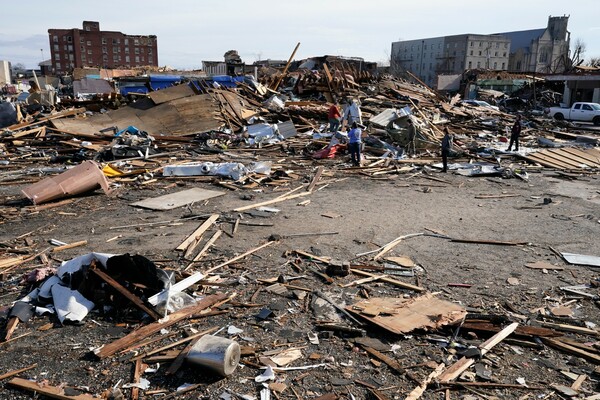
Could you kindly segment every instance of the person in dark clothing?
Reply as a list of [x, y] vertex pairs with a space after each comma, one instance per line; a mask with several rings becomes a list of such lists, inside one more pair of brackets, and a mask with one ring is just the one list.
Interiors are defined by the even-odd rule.
[[450, 151], [452, 147], [452, 138], [449, 131], [447, 127], [445, 128], [444, 129], [444, 136], [441, 143], [441, 147], [443, 166], [442, 172], [447, 172], [447, 159]]
[[513, 145], [514, 142], [515, 146], [515, 151], [519, 151], [519, 139], [521, 131], [521, 115], [517, 115], [517, 117], [513, 126], [512, 125], [511, 134], [509, 145], [507, 151], [511, 151], [511, 149]]
[[361, 143], [362, 129], [358, 127], [358, 123], [354, 122], [352, 124], [352, 129], [348, 133], [349, 142], [348, 145], [348, 149], [351, 155], [351, 160], [354, 166], [360, 166], [361, 160]]
[[408, 155], [415, 155], [416, 153], [415, 139], [416, 135], [416, 129], [413, 122], [409, 117], [407, 122], [408, 142], [408, 146], [407, 151]]

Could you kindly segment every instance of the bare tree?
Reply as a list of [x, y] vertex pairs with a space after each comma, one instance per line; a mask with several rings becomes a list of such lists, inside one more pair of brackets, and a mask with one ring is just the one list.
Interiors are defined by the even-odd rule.
[[591, 57], [591, 58], [587, 60], [585, 65], [588, 66], [593, 67], [600, 68], [600, 57]]
[[577, 66], [581, 65], [584, 61], [584, 57], [586, 49], [586, 45], [584, 41], [580, 38], [579, 38], [575, 40], [573, 51], [571, 58], [571, 65], [573, 66]]

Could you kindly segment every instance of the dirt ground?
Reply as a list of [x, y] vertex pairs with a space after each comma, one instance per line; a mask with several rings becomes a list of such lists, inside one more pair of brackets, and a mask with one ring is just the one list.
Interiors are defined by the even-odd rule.
[[[322, 180], [329, 181], [311, 195], [272, 205], [281, 212], [263, 218], [244, 214], [244, 220], [273, 226], [240, 225], [234, 236], [222, 235], [208, 256], [193, 270], [201, 270], [265, 243], [271, 234], [288, 235], [311, 232], [315, 235], [285, 238], [239, 262], [216, 272], [227, 285], [205, 288], [205, 293], [237, 293], [236, 303], [257, 303], [274, 310], [276, 317], [265, 322], [255, 318], [261, 308], [226, 304], [220, 308], [228, 313], [182, 322], [167, 330], [176, 334], [152, 345], [149, 349], [178, 340], [191, 328], [202, 330], [233, 325], [244, 331], [234, 338], [257, 354], [287, 346], [300, 348], [304, 356], [290, 366], [328, 364], [314, 369], [277, 372], [277, 379], [287, 385], [287, 390], [273, 395], [281, 399], [312, 399], [332, 392], [344, 399], [374, 398], [362, 380], [391, 399], [402, 399], [432, 371], [430, 362], [452, 364], [454, 349], [441, 346], [454, 335], [455, 328], [397, 336], [367, 324], [365, 337], [377, 339], [382, 350], [407, 371], [401, 375], [364, 352], [349, 335], [316, 331], [310, 293], [306, 300], [261, 291], [251, 302], [251, 297], [262, 284], [256, 279], [305, 275], [293, 284], [324, 291], [341, 303], [352, 304], [367, 292], [370, 297], [416, 296], [414, 292], [382, 282], [369, 282], [360, 287], [339, 287], [360, 277], [350, 274], [329, 285], [307, 269], [300, 273], [289, 264], [285, 252], [296, 249], [353, 263], [373, 263], [366, 257], [356, 259], [356, 254], [373, 250], [404, 234], [437, 233], [453, 238], [528, 243], [516, 246], [463, 243], [432, 235], [415, 236], [400, 243], [389, 254], [410, 256], [418, 266], [416, 277], [394, 277], [405, 282], [420, 285], [440, 298], [460, 304], [471, 313], [500, 316], [531, 326], [551, 307], [567, 303], [574, 313], [565, 323], [579, 325], [585, 322], [599, 323], [599, 309], [591, 299], [569, 297], [559, 287], [586, 284], [599, 278], [596, 269], [568, 265], [551, 250], [600, 256], [600, 176], [590, 175], [568, 180], [551, 171], [531, 172], [529, 181], [491, 177], [468, 178], [451, 173], [407, 174], [380, 181], [346, 173], [331, 166]], [[138, 225], [212, 213], [234, 216], [233, 208], [276, 197], [284, 191], [230, 191], [205, 182], [180, 181], [175, 188], [170, 181], [159, 181], [151, 185], [121, 188], [112, 199], [100, 193], [79, 198], [72, 204], [37, 212], [25, 212], [0, 224], [0, 244], [28, 249], [33, 255], [49, 246], [50, 238], [69, 243], [86, 239], [89, 244], [52, 255], [54, 263], [93, 251], [117, 254], [127, 253], [144, 255], [164, 269], [182, 270], [187, 264], [174, 249], [201, 223], [202, 219], [142, 226]], [[13, 336], [28, 335], [0, 345], [0, 373], [37, 364], [36, 368], [19, 375], [54, 385], [65, 384], [87, 389], [95, 395], [132, 381], [133, 372], [130, 352], [98, 362], [89, 351], [122, 336], [140, 323], [133, 317], [114, 320], [92, 312], [81, 326], [60, 325], [54, 316], [38, 316], [18, 326]], [[542, 345], [531, 347], [502, 343], [480, 362], [492, 369], [491, 381], [515, 385], [521, 377], [530, 388], [500, 388], [430, 386], [422, 399], [447, 399], [445, 388], [450, 387], [451, 398], [562, 398], [549, 385], [571, 386], [573, 380], [560, 371], [589, 375], [580, 389], [587, 396], [599, 389], [593, 363]], [[171, 393], [184, 384], [202, 384], [195, 390], [172, 397], [184, 399], [219, 399], [227, 391], [235, 399], [244, 394], [258, 398], [263, 384], [254, 382], [260, 358], [251, 355], [231, 376], [222, 379], [197, 367], [185, 365], [173, 376], [164, 375], [169, 363], [161, 363], [157, 372], [142, 374], [150, 383], [150, 390]], [[190, 207], [158, 212], [131, 207], [130, 202], [193, 187], [222, 190], [227, 194]], [[5, 309], [29, 290], [19, 284], [21, 274], [38, 266], [37, 260], [5, 275], [0, 283], [0, 300]], [[461, 329], [457, 342], [478, 345], [490, 335]], [[32, 394], [12, 388], [3, 381], [0, 399], [30, 399]], [[0, 186], [6, 208], [19, 196], [20, 184]], [[559, 272], [525, 268], [526, 262], [545, 261], [565, 268]], [[598, 344], [596, 337], [566, 334], [580, 342]], [[310, 344], [307, 334], [319, 332], [320, 344]], [[305, 182], [311, 178], [315, 168], [306, 161]], [[253, 201], [241, 200], [241, 194], [255, 194]], [[233, 225], [223, 221], [221, 228], [230, 233]], [[161, 394], [148, 395], [141, 391], [140, 398], [160, 398]], [[30, 238], [29, 247], [18, 236]], [[320, 232], [338, 232], [334, 235], [316, 235]], [[296, 205], [309, 198], [309, 205]], [[129, 399], [130, 388], [122, 391]]]

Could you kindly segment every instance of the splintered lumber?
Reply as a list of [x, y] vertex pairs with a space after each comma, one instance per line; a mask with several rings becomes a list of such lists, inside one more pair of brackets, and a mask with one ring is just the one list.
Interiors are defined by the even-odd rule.
[[380, 252], [376, 255], [374, 256], [374, 260], [376, 260], [380, 258], [384, 255], [391, 250], [403, 240], [413, 237], [420, 236], [424, 235], [424, 233], [416, 233], [414, 234], [410, 234], [398, 237], [381, 248]]
[[540, 325], [544, 327], [549, 328], [560, 331], [576, 333], [587, 335], [596, 336], [600, 336], [600, 332], [596, 330], [588, 328], [570, 325], [565, 324], [561, 324], [546, 322], [540, 322]]
[[221, 235], [224, 232], [221, 230], [217, 230], [214, 234], [207, 242], [200, 252], [194, 257], [193, 262], [196, 262], [200, 260], [205, 254]]
[[282, 72], [278, 78], [271, 88], [272, 90], [276, 91], [284, 78], [286, 76], [287, 72], [300, 45], [300, 42], [298, 42], [291, 55]]
[[88, 244], [88, 240], [81, 240], [83, 241], [79, 241], [59, 246], [52, 249], [53, 254], [54, 253], [73, 248], [86, 245]]
[[235, 262], [264, 248], [276, 242], [274, 241], [270, 241], [258, 247], [248, 251], [242, 254], [211, 268], [204, 272], [198, 272], [180, 281], [159, 293], [152, 296], [148, 299], [148, 302], [153, 305], [158, 304], [160, 300], [170, 293], [174, 293], [182, 291], [203, 279], [206, 275], [215, 270]]
[[[439, 376], [439, 381], [442, 383], [448, 382], [455, 379], [475, 363], [476, 359], [463, 357], [462, 358], [445, 370], [442, 375]], [[504, 340], [516, 330], [519, 324], [515, 322], [509, 325], [501, 331], [480, 345], [479, 347], [482, 356], [491, 350], [495, 346]]]
[[312, 194], [312, 192], [305, 192], [279, 197], [269, 200], [241, 207], [236, 208], [232, 211], [239, 212], [244, 211], [255, 208], [268, 205], [277, 203], [305, 196]]
[[317, 170], [313, 179], [305, 191], [312, 192], [317, 183], [321, 176], [324, 170], [324, 168], [323, 166], [319, 166]]
[[[425, 288], [396, 280], [392, 278], [386, 277], [380, 277], [379, 280], [393, 285], [401, 288], [413, 290], [418, 292], [422, 292], [426, 290]], [[362, 270], [351, 268], [350, 271], [354, 273], [354, 274], [371, 277], [379, 276]]]
[[[134, 366], [133, 383], [139, 384], [142, 371], [141, 372], [142, 366], [142, 361], [140, 360], [136, 360]], [[131, 400], [137, 400], [139, 396], [139, 388], [137, 387], [132, 387], [131, 396]]]
[[387, 365], [395, 371], [400, 374], [404, 374], [404, 370], [397, 361], [372, 348], [368, 346], [362, 345], [363, 348], [367, 353], [381, 361]]
[[189, 246], [193, 242], [203, 235], [204, 232], [219, 218], [219, 214], [213, 214], [206, 220], [190, 235], [175, 249], [181, 251], [185, 251]]
[[155, 320], [159, 320], [161, 316], [158, 312], [148, 307], [136, 296], [107, 274], [95, 266], [93, 266], [90, 270], [97, 276], [118, 292], [126, 298], [138, 308], [147, 314]]
[[0, 341], [5, 342], [9, 340], [16, 329], [16, 328], [19, 323], [19, 318], [15, 316], [9, 318], [5, 328], [4, 335]]
[[420, 398], [426, 389], [429, 384], [442, 373], [445, 367], [445, 364], [441, 363], [426, 377], [426, 379], [421, 382], [421, 384], [411, 391], [405, 400], [416, 400]]
[[165, 320], [152, 323], [135, 330], [124, 337], [98, 348], [94, 352], [98, 358], [103, 359], [112, 356], [117, 352], [163, 329], [173, 325], [189, 317], [198, 313], [203, 310], [212, 306], [216, 303], [227, 298], [227, 294], [222, 294], [209, 295], [195, 304], [184, 308], [168, 316]]
[[600, 364], [600, 356], [597, 355], [576, 347], [563, 342], [558, 339], [546, 338], [541, 338], [544, 344], [559, 350], [578, 356], [596, 364]]
[[277, 242], [275, 241], [270, 241], [268, 242], [255, 248], [235, 257], [205, 271], [205, 274], [208, 274], [213, 271], [235, 262], [248, 256], [258, 251], [275, 243]]
[[45, 384], [41, 385], [34, 381], [20, 378], [14, 378], [7, 383], [16, 387], [43, 395], [52, 398], [62, 400], [97, 400], [100, 398], [87, 394], [82, 394], [71, 396], [65, 394], [65, 389], [61, 386], [52, 386]]
[[15, 370], [10, 371], [0, 375], [0, 381], [11, 377], [35, 368], [37, 367], [37, 363], [36, 363], [32, 365], [31, 366]]
[[524, 245], [528, 245], [528, 242], [501, 241], [491, 240], [469, 239], [450, 238], [451, 242], [464, 243], [483, 244], [494, 245], [515, 246]]

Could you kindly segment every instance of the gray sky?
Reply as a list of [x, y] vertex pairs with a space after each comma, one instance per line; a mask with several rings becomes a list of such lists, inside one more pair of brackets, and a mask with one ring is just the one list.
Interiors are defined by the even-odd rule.
[[50, 58], [47, 30], [51, 28], [81, 28], [83, 20], [99, 21], [101, 30], [120, 31], [127, 34], [158, 35], [158, 64], [187, 69], [200, 68], [202, 60], [222, 60], [226, 50], [237, 49], [244, 62], [251, 63], [258, 59], [288, 59], [297, 42], [302, 42], [295, 59], [324, 55], [337, 55], [362, 57], [369, 61], [382, 62], [388, 60], [392, 41], [468, 33], [479, 34], [545, 28], [549, 16], [570, 15], [569, 26], [572, 47], [577, 38], [586, 44], [585, 58], [600, 57], [600, 8], [597, 0], [506, 0], [502, 1], [444, 0], [424, 0], [407, 2], [398, 0], [307, 0], [295, 1], [273, 0], [144, 0], [122, 1], [56, 0], [51, 1], [30, 0], [25, 3], [3, 0], [0, 30], [0, 59], [33, 67], [44, 58]]

